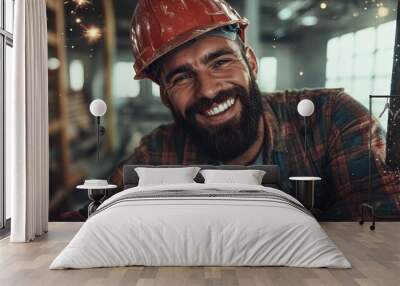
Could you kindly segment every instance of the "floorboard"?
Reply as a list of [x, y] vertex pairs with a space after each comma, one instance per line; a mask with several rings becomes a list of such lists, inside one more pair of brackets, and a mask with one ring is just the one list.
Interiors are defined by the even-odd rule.
[[225, 285], [230, 286], [302, 285], [307, 286], [331, 285], [362, 286], [400, 286], [400, 280], [397, 275], [400, 271], [400, 222], [378, 222], [376, 231], [370, 231], [368, 224], [361, 226], [354, 222], [328, 222], [322, 223], [323, 228], [343, 252], [352, 264], [353, 269], [315, 269], [280, 267], [131, 267], [108, 268], [77, 270], [48, 270], [49, 265], [58, 253], [63, 249], [83, 223], [62, 222], [49, 224], [49, 232], [31, 243], [10, 243], [8, 238], [0, 239], [0, 285], [5, 286], [27, 285], [31, 286], [40, 285], [62, 286], [83, 285], [125, 285], [148, 286], [178, 286], [182, 285], [205, 286]]

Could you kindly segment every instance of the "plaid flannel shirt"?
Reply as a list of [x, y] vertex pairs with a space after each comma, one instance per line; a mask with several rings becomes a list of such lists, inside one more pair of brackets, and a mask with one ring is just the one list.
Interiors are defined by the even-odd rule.
[[[345, 219], [354, 218], [359, 215], [360, 203], [367, 201], [374, 204], [379, 215], [400, 216], [400, 178], [385, 165], [385, 134], [376, 119], [373, 120], [372, 132], [371, 165], [372, 192], [368, 192], [369, 172], [369, 113], [362, 105], [339, 89], [314, 89], [310, 90], [288, 91], [263, 94], [262, 99], [265, 134], [262, 158], [265, 164], [276, 164], [280, 166], [282, 190], [294, 196], [294, 184], [289, 180], [289, 176], [318, 176], [323, 179], [317, 183], [315, 198], [315, 206], [321, 210], [321, 219]], [[126, 164], [173, 165], [207, 164], [218, 165], [218, 161], [199, 151], [196, 146], [180, 127], [173, 123], [160, 126], [148, 135], [144, 136], [132, 155], [119, 166], [110, 179], [115, 183], [122, 186], [122, 166]], [[304, 121], [297, 111], [297, 103], [304, 98], [312, 100], [315, 106], [314, 114], [307, 118], [307, 147], [304, 143], [305, 129]]]

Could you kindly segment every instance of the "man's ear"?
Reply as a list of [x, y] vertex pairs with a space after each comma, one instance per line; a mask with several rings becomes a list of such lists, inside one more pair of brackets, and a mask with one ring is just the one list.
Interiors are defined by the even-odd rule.
[[252, 48], [248, 47], [246, 47], [245, 50], [245, 55], [249, 64], [250, 71], [255, 79], [256, 77], [257, 79], [258, 69], [258, 65], [256, 56]]

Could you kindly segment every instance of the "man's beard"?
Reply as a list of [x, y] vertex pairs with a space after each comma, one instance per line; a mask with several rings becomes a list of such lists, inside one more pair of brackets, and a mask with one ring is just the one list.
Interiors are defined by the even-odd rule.
[[[199, 149], [202, 152], [222, 162], [225, 162], [236, 158], [245, 152], [257, 139], [260, 116], [262, 115], [262, 110], [261, 95], [256, 82], [253, 78], [250, 83], [249, 92], [241, 86], [236, 86], [228, 90], [220, 91], [213, 99], [201, 98], [187, 109], [185, 114], [187, 118], [183, 118], [180, 113], [173, 111], [173, 113], [176, 123], [184, 129]], [[213, 103], [221, 103], [229, 98], [235, 98], [241, 102], [242, 108], [241, 113], [239, 118], [234, 118], [225, 123], [215, 126], [204, 126], [195, 119], [197, 114], [210, 108]]]

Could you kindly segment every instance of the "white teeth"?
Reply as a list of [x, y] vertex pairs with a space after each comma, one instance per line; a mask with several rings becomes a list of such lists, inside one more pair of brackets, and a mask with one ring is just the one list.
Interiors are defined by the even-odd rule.
[[235, 98], [231, 98], [216, 106], [211, 109], [210, 109], [205, 113], [210, 116], [214, 116], [219, 114], [230, 108], [235, 102]]

